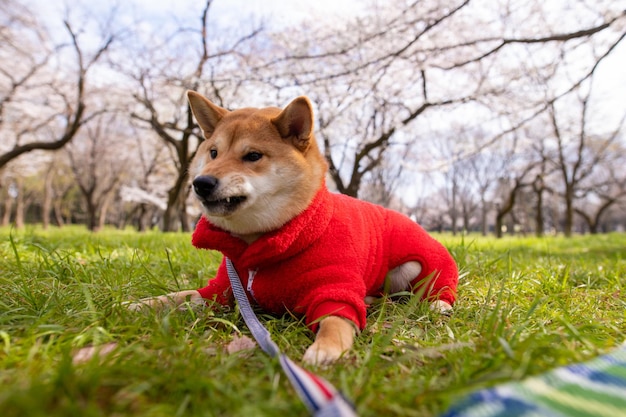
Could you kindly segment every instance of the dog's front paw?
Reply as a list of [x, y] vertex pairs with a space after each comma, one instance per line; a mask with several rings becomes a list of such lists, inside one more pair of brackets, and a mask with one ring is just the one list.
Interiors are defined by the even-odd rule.
[[155, 304], [161, 305], [161, 300], [155, 300], [159, 297], [154, 298], [150, 298], [142, 299], [138, 301], [134, 302], [128, 301], [121, 303], [121, 305], [131, 312], [137, 312], [149, 310], [153, 309], [157, 306]]
[[304, 363], [311, 366], [330, 365], [340, 358], [344, 351], [340, 346], [323, 344], [315, 341], [306, 351], [302, 359]]
[[166, 308], [177, 308], [182, 310], [199, 308], [205, 305], [202, 297], [198, 291], [194, 290], [186, 290], [155, 297], [145, 298], [135, 302], [126, 302], [122, 304], [130, 311], [141, 311], [147, 309], [154, 309], [158, 310]]
[[452, 314], [453, 308], [450, 304], [444, 301], [440, 300], [436, 300], [430, 304], [430, 307], [431, 311], [437, 312], [441, 314], [448, 315]]
[[184, 301], [179, 302], [177, 309], [180, 311], [201, 311], [207, 306], [206, 301], [196, 290], [192, 292], [188, 292], [184, 297]]
[[321, 320], [318, 332], [315, 341], [307, 350], [303, 358], [303, 362], [310, 365], [327, 365], [332, 363], [339, 359], [343, 353], [349, 350], [353, 343], [356, 326], [350, 321], [341, 317], [329, 316]]
[[132, 312], [136, 312], [140, 311], [144, 308], [148, 306], [140, 302], [134, 302], [126, 301], [119, 304], [128, 310]]

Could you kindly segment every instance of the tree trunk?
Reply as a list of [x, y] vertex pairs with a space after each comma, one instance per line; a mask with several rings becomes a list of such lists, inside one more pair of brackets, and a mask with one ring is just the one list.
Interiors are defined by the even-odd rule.
[[47, 173], [46, 178], [44, 184], [44, 196], [42, 208], [42, 224], [44, 230], [48, 229], [50, 222], [50, 217], [52, 206], [53, 195], [52, 184], [52, 177], [53, 179], [52, 169], [49, 169]]
[[168, 193], [168, 200], [166, 209], [163, 215], [163, 232], [175, 232], [177, 229], [176, 219], [179, 217], [176, 214], [178, 208], [177, 208], [176, 204], [179, 190], [175, 188], [171, 188]]
[[481, 198], [481, 230], [482, 236], [487, 236], [488, 232], [487, 217], [487, 207], [484, 195]]
[[566, 206], [564, 218], [564, 228], [563, 232], [566, 237], [571, 237], [573, 230], [574, 211], [573, 204], [573, 192], [572, 187], [568, 184], [565, 191], [565, 206]]
[[110, 193], [104, 197], [104, 199], [103, 203], [98, 211], [99, 211], [98, 216], [97, 214], [98, 220], [98, 230], [100, 230], [104, 228], [106, 221], [107, 214], [113, 194], [114, 193]]
[[179, 221], [183, 231], [189, 231], [189, 225], [186, 214], [186, 198], [187, 194], [186, 187], [183, 186], [188, 180], [188, 173], [186, 169], [181, 173], [180, 173], [175, 184], [168, 192], [168, 197], [167, 206], [163, 216], [163, 231], [168, 232], [174, 232], [179, 230]]
[[[496, 213], [496, 238], [502, 238], [503, 234], [502, 229], [503, 224], [503, 220], [506, 215], [512, 211], [515, 206], [516, 200], [517, 192], [523, 185], [520, 178], [516, 180], [515, 184], [510, 191], [507, 199], [502, 206], [498, 205]], [[513, 227], [511, 227], [512, 232]]]
[[9, 195], [5, 195], [4, 207], [4, 211], [2, 219], [2, 226], [7, 226], [10, 224], [12, 212], [13, 204], [13, 198]]
[[536, 209], [535, 222], [536, 223], [535, 232], [536, 237], [543, 237], [544, 233], [545, 233], [544, 226], [544, 220], [543, 216], [542, 203], [541, 198], [540, 201], [538, 201]]
[[24, 227], [25, 203], [24, 188], [22, 180], [18, 178], [17, 183], [18, 190], [16, 199], [15, 222], [15, 226], [18, 230]]
[[503, 220], [506, 213], [499, 211], [497, 211], [495, 225], [495, 234], [497, 238], [502, 238], [503, 236], [502, 228], [503, 224]]
[[535, 217], [535, 234], [537, 237], [541, 237], [545, 234], [544, 225], [543, 200], [543, 188], [536, 188], [537, 199]]
[[64, 226], [64, 221], [62, 213], [62, 198], [60, 197], [55, 198], [53, 205], [54, 219], [54, 220], [56, 224], [59, 228]]
[[93, 200], [93, 196], [87, 196], [87, 229], [95, 233], [98, 229], [97, 207]]
[[458, 231], [457, 228], [458, 228], [457, 221], [458, 214], [457, 213], [456, 203], [457, 187], [456, 180], [453, 180], [452, 187], [452, 198], [451, 217], [452, 225], [451, 223], [452, 229], [452, 233], [455, 237], [456, 236]]

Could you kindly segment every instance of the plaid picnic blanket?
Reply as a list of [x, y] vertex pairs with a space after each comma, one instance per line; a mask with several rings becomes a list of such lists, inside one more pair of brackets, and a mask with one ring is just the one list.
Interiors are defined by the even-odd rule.
[[528, 378], [522, 381], [503, 384], [496, 387], [475, 392], [451, 407], [442, 417], [613, 417], [626, 416], [626, 343], [617, 350], [582, 364], [576, 364], [556, 369], [541, 375]]

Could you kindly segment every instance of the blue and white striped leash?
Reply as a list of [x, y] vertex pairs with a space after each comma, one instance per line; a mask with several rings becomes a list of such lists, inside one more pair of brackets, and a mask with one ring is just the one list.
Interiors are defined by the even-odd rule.
[[240, 279], [230, 259], [226, 257], [226, 266], [233, 293], [239, 305], [243, 319], [262, 350], [272, 357], [278, 357], [280, 365], [298, 394], [313, 416], [318, 417], [356, 417], [354, 406], [326, 380], [302, 368], [289, 359], [285, 354], [281, 353], [278, 347], [271, 338], [269, 331], [263, 326], [254, 313]]

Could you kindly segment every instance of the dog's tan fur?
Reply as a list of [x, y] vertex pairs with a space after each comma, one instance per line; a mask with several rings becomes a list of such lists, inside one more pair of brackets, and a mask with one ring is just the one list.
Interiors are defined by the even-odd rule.
[[[205, 136], [190, 167], [191, 180], [203, 176], [210, 176], [220, 179], [214, 197], [226, 202], [231, 198], [246, 197], [234, 210], [226, 204], [202, 201], [204, 216], [213, 224], [251, 243], [264, 233], [277, 229], [305, 210], [323, 184], [327, 168], [327, 164], [317, 145], [313, 132], [313, 113], [311, 104], [306, 97], [295, 98], [284, 110], [273, 107], [259, 109], [249, 108], [229, 111], [214, 104], [198, 93], [189, 90], [188, 97], [193, 113]], [[330, 316], [322, 319], [314, 342], [306, 351], [303, 360], [311, 364], [324, 364], [333, 362], [352, 346], [355, 333], [354, 323], [339, 317]], [[187, 303], [198, 304], [203, 302], [198, 291], [190, 290], [147, 299], [129, 305], [132, 310], [145, 305], [152, 307], [179, 306]], [[420, 263], [410, 262], [390, 271], [390, 287], [397, 291], [407, 288], [411, 279], [418, 275], [421, 269]], [[451, 309], [447, 303], [438, 301], [436, 308], [443, 311]]]

